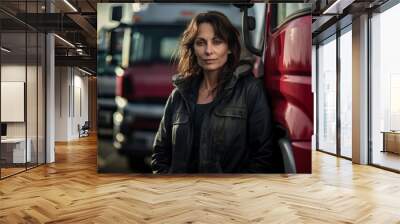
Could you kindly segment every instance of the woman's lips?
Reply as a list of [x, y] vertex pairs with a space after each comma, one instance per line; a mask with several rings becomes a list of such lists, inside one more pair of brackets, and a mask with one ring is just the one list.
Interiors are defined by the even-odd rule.
[[208, 64], [214, 63], [216, 60], [217, 59], [203, 59], [204, 62]]

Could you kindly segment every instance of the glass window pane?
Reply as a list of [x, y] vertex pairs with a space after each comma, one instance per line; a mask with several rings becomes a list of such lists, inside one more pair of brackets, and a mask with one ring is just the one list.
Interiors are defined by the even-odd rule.
[[398, 54], [400, 51], [400, 46], [398, 43], [400, 36], [400, 30], [392, 27], [397, 27], [400, 20], [400, 4], [397, 5], [382, 13], [374, 15], [371, 20], [372, 30], [372, 43], [371, 56], [372, 60], [371, 95], [371, 119], [372, 123], [371, 127], [372, 139], [372, 163], [393, 169], [400, 170], [400, 123], [399, 102], [398, 97], [400, 94], [400, 65], [398, 61]]
[[179, 38], [185, 27], [183, 26], [172, 26], [168, 27], [164, 26], [150, 26], [152, 27], [138, 25], [136, 28], [135, 26], [132, 33], [131, 52], [131, 64], [147, 62], [155, 62], [170, 63], [171, 59], [172, 53], [175, 53], [176, 46], [175, 48], [172, 47], [178, 45]]
[[166, 37], [162, 39], [161, 38], [160, 49], [160, 55], [161, 59], [166, 60], [171, 60], [178, 47], [179, 42], [179, 38], [177, 37]]
[[319, 46], [318, 51], [318, 120], [319, 118], [318, 127], [318, 148], [321, 150], [336, 154], [336, 41], [334, 37], [333, 40]]
[[277, 6], [277, 26], [279, 26], [283, 23], [284, 23], [287, 18], [295, 14], [307, 9], [311, 9], [311, 4], [307, 3], [279, 3]]
[[341, 138], [341, 147], [340, 145], [341, 155], [350, 158], [352, 157], [352, 34], [351, 30], [341, 35], [340, 40], [340, 104]]

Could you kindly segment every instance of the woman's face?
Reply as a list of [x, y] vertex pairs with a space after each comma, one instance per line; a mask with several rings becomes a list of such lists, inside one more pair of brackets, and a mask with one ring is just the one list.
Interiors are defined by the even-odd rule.
[[216, 36], [213, 28], [211, 24], [207, 23], [201, 23], [199, 26], [197, 35], [194, 42], [194, 49], [197, 60], [197, 62], [201, 68], [205, 71], [209, 72], [214, 71], [219, 72], [227, 61], [229, 52], [228, 45], [224, 40]]

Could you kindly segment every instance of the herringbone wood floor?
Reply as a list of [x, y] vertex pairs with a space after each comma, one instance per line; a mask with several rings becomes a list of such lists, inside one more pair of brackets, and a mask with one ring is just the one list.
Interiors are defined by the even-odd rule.
[[67, 144], [58, 144], [56, 148], [56, 163], [40, 167], [4, 180], [0, 181], [0, 223], [173, 223], [374, 223], [400, 223], [400, 175], [368, 166], [352, 165], [351, 162], [318, 152], [313, 152], [313, 174], [288, 176], [278, 175], [240, 175], [218, 176], [170, 176], [166, 177], [118, 174], [96, 174], [96, 138], [90, 137]]

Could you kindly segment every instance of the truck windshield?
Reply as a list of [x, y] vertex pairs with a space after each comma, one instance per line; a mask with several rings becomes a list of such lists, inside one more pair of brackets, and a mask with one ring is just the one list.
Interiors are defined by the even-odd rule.
[[131, 47], [130, 56], [130, 64], [145, 63], [169, 63], [173, 61], [173, 56], [177, 53], [180, 36], [184, 30], [185, 26], [171, 25], [134, 25], [132, 29]]

